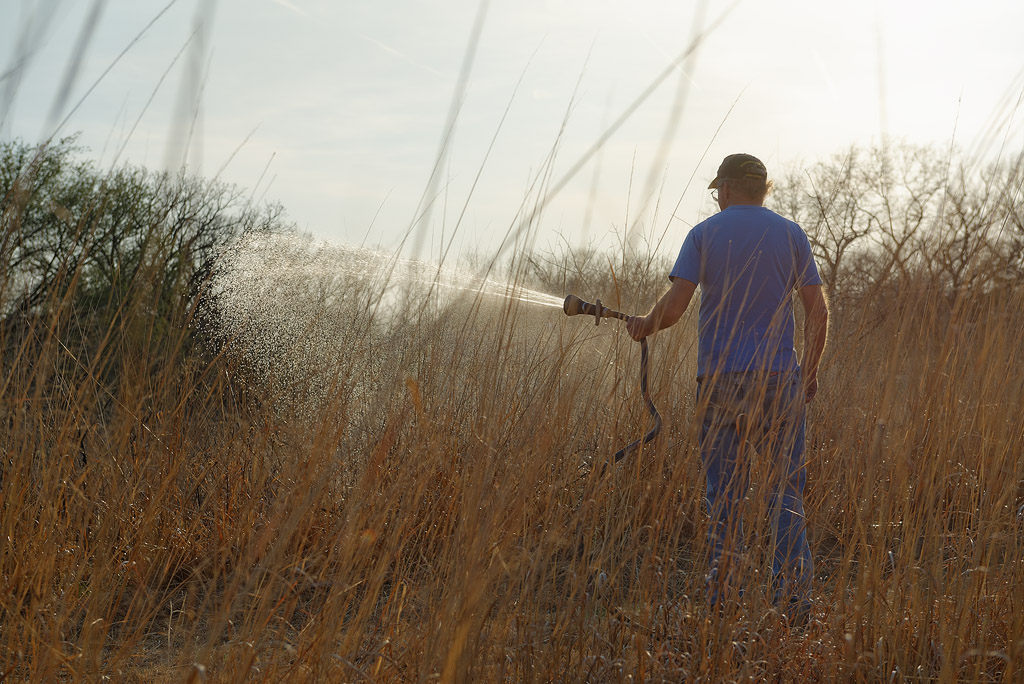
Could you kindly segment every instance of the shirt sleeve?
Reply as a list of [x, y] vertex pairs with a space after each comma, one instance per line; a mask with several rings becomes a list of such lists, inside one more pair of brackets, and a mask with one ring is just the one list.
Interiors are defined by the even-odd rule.
[[796, 236], [794, 243], [796, 252], [795, 256], [796, 272], [796, 289], [808, 286], [822, 284], [807, 235], [799, 225], [794, 224]]
[[701, 276], [701, 264], [699, 242], [696, 230], [691, 230], [687, 235], [673, 267], [669, 275], [669, 279], [681, 278], [696, 284], [700, 284]]

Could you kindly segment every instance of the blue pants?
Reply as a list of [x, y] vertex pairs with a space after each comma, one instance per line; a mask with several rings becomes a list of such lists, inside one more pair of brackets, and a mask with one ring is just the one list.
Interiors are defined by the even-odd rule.
[[807, 541], [803, 501], [806, 473], [804, 461], [805, 407], [800, 372], [785, 373], [725, 373], [699, 383], [697, 397], [698, 412], [702, 411], [700, 445], [706, 476], [706, 498], [710, 521], [708, 536], [709, 547], [708, 600], [713, 606], [723, 594], [732, 591], [742, 595], [742, 586], [735, 586], [735, 577], [744, 563], [742, 504], [749, 487], [749, 470], [755, 458], [763, 467], [774, 540], [771, 587], [776, 604], [785, 609], [806, 611], [810, 605], [808, 596], [813, 574], [813, 561]]

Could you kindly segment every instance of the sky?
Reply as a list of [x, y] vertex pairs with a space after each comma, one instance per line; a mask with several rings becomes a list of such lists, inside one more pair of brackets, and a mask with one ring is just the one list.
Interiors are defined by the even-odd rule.
[[256, 198], [281, 203], [298, 227], [330, 242], [375, 246], [434, 261], [466, 250], [489, 255], [525, 246], [544, 251], [588, 245], [611, 250], [639, 242], [674, 253], [690, 227], [716, 210], [705, 188], [725, 154], [744, 151], [761, 157], [772, 175], [810, 165], [856, 145], [869, 146], [891, 139], [991, 156], [1024, 146], [1024, 113], [1018, 110], [1024, 86], [1024, 4], [1016, 0], [979, 1], [869, 0], [854, 3], [789, 0], [713, 2], [678, 0], [218, 0], [0, 0], [0, 138], [34, 141], [74, 133], [101, 167], [130, 162], [161, 170], [180, 167], [242, 186]]

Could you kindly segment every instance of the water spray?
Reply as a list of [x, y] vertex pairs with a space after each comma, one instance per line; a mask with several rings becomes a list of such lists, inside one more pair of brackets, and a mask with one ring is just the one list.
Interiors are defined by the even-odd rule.
[[[617, 451], [613, 462], [617, 463], [633, 453], [643, 445], [653, 440], [660, 432], [662, 425], [662, 419], [650, 396], [648, 388], [648, 346], [646, 338], [640, 340], [641, 352], [641, 393], [650, 414], [654, 420], [654, 426], [644, 437], [629, 444]], [[626, 321], [629, 315], [608, 308], [602, 305], [601, 300], [597, 299], [594, 303], [587, 302], [570, 293], [565, 299], [563, 305], [563, 311], [567, 316], [586, 315], [594, 316], [595, 325], [599, 325], [602, 318], [613, 318]]]

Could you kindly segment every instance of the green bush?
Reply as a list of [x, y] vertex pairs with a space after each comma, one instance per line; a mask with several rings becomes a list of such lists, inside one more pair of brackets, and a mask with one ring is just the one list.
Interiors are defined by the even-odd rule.
[[8, 344], [20, 343], [28, 328], [53, 317], [74, 322], [62, 341], [85, 353], [95, 352], [112, 326], [137, 330], [150, 344], [159, 340], [175, 345], [219, 254], [241, 237], [255, 232], [291, 230], [279, 205], [254, 205], [241, 189], [215, 180], [205, 180], [184, 172], [160, 173], [128, 165], [106, 172], [85, 160], [73, 137], [44, 145], [30, 145], [20, 141], [0, 142], [0, 229], [0, 316], [7, 333], [17, 327], [22, 334], [5, 336]]

